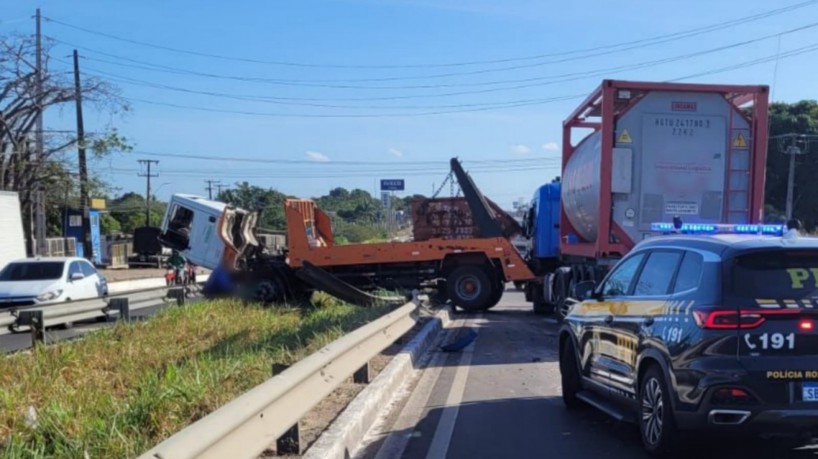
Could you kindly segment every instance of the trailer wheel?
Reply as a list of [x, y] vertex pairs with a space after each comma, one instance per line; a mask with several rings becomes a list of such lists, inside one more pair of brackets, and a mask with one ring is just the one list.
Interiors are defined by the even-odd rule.
[[497, 295], [496, 291], [496, 281], [493, 281], [482, 267], [476, 266], [462, 266], [457, 268], [448, 276], [446, 281], [447, 295], [454, 305], [459, 307], [468, 312], [473, 312], [490, 308], [493, 298]]
[[485, 310], [491, 309], [499, 303], [503, 296], [505, 289], [505, 283], [502, 279], [498, 279], [497, 284], [494, 289], [492, 295], [491, 300], [488, 304], [484, 309]]

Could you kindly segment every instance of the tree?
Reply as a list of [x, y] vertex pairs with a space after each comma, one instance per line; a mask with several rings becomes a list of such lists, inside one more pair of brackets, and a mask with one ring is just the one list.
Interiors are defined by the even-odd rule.
[[[110, 216], [118, 222], [120, 231], [127, 234], [132, 234], [135, 228], [145, 226], [145, 220], [146, 204], [145, 197], [138, 193], [133, 192], [129, 192], [111, 200], [109, 204]], [[151, 199], [151, 225], [156, 226], [160, 225], [163, 219], [167, 206], [165, 202], [158, 201], [153, 196]]]
[[[35, 193], [38, 189], [51, 190], [53, 185], [71, 176], [65, 168], [64, 154], [78, 143], [75, 134], [63, 131], [43, 131], [44, 142], [42, 154], [38, 155], [34, 143], [37, 133], [38, 115], [43, 111], [73, 103], [76, 95], [72, 78], [64, 72], [50, 72], [48, 63], [52, 43], [47, 39], [43, 46], [42, 72], [39, 76], [36, 65], [36, 43], [33, 37], [22, 35], [0, 36], [0, 189], [19, 192], [22, 209], [29, 209]], [[81, 88], [83, 100], [92, 106], [114, 114], [128, 111], [129, 107], [119, 95], [118, 90], [107, 82], [91, 77], [84, 77]], [[87, 136], [86, 142], [92, 154], [101, 155], [111, 150], [127, 147], [127, 142], [114, 131], [106, 131], [101, 134]], [[30, 224], [26, 224], [26, 236], [31, 241]], [[30, 221], [31, 215], [27, 214], [25, 219]]]
[[226, 190], [219, 194], [218, 199], [231, 205], [242, 208], [246, 210], [262, 210], [259, 226], [263, 228], [278, 231], [286, 229], [286, 222], [284, 214], [284, 202], [287, 196], [277, 190], [271, 189], [266, 189], [256, 186], [251, 185], [247, 182], [236, 183], [235, 188]]
[[[793, 104], [781, 103], [771, 103], [769, 121], [771, 138], [768, 147], [765, 195], [765, 202], [768, 206], [765, 215], [768, 219], [782, 215], [785, 208], [789, 165], [789, 157], [782, 152], [782, 143], [773, 137], [792, 133], [810, 135], [818, 135], [818, 103], [814, 100], [804, 100]], [[793, 216], [801, 219], [807, 229], [813, 229], [818, 223], [818, 188], [813, 185], [814, 178], [818, 172], [818, 142], [807, 143], [808, 152], [796, 158], [793, 207]]]

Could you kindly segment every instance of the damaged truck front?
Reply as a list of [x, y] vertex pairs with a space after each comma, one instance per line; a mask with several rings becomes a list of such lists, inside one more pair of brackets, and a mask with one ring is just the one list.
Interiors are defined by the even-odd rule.
[[[262, 243], [256, 228], [259, 214], [196, 196], [176, 195], [172, 197], [162, 229], [161, 241], [165, 246], [178, 250], [195, 264], [228, 273], [257, 300], [269, 303], [301, 299], [315, 290], [321, 290], [351, 303], [362, 304], [383, 300], [369, 293], [384, 289], [406, 291], [428, 288], [439, 290], [442, 298], [465, 310], [475, 311], [489, 309], [500, 301], [507, 282], [531, 281], [535, 276], [510, 240], [521, 231], [514, 219], [482, 195], [457, 159], [451, 159], [452, 171], [463, 192], [463, 199], [450, 202], [427, 227], [418, 228], [413, 241], [345, 245], [336, 243], [329, 215], [308, 199], [289, 199], [284, 202], [287, 230], [286, 249], [272, 252]], [[426, 217], [437, 215], [429, 210], [442, 202], [436, 199], [412, 207], [426, 209]], [[462, 218], [453, 219], [458, 208]]]

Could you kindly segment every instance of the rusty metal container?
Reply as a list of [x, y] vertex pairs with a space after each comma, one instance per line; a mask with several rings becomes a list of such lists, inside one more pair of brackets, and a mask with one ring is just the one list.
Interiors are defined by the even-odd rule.
[[[465, 198], [435, 198], [433, 199], [414, 199], [411, 203], [411, 214], [413, 229], [413, 237], [415, 241], [420, 241], [432, 239], [470, 239], [480, 237], [479, 229], [472, 218], [472, 214]], [[490, 206], [501, 223], [506, 237], [510, 237], [520, 232], [519, 226], [514, 219], [493, 202], [487, 199]]]

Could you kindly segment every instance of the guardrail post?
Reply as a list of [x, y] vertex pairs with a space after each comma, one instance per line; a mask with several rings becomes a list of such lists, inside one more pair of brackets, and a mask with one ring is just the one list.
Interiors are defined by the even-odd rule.
[[357, 384], [368, 384], [370, 381], [370, 374], [369, 361], [366, 364], [356, 371], [353, 375], [353, 382]]
[[277, 439], [276, 444], [276, 453], [279, 455], [301, 455], [303, 451], [301, 450], [300, 439], [299, 426], [297, 423], [289, 429], [286, 433]]
[[127, 297], [122, 298], [111, 298], [109, 301], [109, 309], [113, 310], [117, 310], [119, 313], [119, 319], [127, 322], [131, 321], [129, 301]]
[[[276, 440], [276, 453], [279, 455], [293, 454], [298, 455], [302, 454], [300, 439], [299, 423], [297, 423]], [[290, 364], [273, 363], [272, 368], [272, 375], [275, 376], [281, 373], [290, 367]]]
[[45, 344], [45, 332], [43, 312], [42, 310], [33, 310], [29, 311], [19, 311], [18, 322], [19, 325], [28, 325], [31, 329], [32, 347], [36, 347], [39, 344]]
[[291, 366], [287, 364], [273, 363], [272, 368], [272, 375], [275, 376], [281, 373], [288, 368]]
[[184, 306], [186, 297], [184, 287], [176, 287], [168, 289], [167, 297], [172, 298], [176, 300], [178, 306]]

